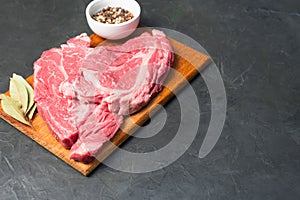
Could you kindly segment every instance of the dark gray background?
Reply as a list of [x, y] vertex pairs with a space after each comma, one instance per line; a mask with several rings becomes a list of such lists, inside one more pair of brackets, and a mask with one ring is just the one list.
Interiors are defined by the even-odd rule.
[[[103, 165], [98, 167], [88, 178], [83, 176], [2, 120], [0, 120], [0, 199], [271, 199], [300, 199], [300, 78], [299, 58], [300, 54], [300, 3], [296, 0], [262, 0], [258, 1], [208, 0], [182, 0], [170, 1], [162, 0], [140, 1], [142, 8], [141, 24], [174, 29], [188, 35], [205, 47], [219, 67], [225, 84], [228, 101], [228, 111], [225, 126], [220, 139], [211, 153], [203, 159], [198, 159], [198, 151], [210, 120], [210, 101], [207, 89], [201, 75], [191, 83], [198, 97], [201, 113], [200, 129], [194, 142], [186, 153], [173, 164], [161, 170], [143, 174], [132, 174], [120, 172]], [[1, 0], [0, 13], [0, 81], [0, 90], [4, 93], [8, 88], [9, 78], [13, 72], [26, 76], [33, 73], [32, 64], [45, 49], [58, 46], [69, 38], [83, 32], [92, 33], [85, 22], [84, 9], [89, 1], [59, 0], [40, 1], [36, 0]], [[154, 145], [158, 148], [168, 143], [176, 132], [180, 114], [178, 102], [174, 99], [165, 108], [169, 116], [164, 129], [155, 137], [147, 139], [131, 139], [122, 146], [126, 149], [133, 151], [149, 151]]]

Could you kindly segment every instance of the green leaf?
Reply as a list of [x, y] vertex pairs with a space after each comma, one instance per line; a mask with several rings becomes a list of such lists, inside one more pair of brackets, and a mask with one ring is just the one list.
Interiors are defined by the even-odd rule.
[[13, 79], [23, 84], [26, 88], [28, 95], [28, 104], [26, 112], [25, 112], [26, 114], [30, 112], [30, 110], [32, 110], [34, 103], [34, 91], [30, 84], [21, 76], [14, 73], [13, 75]]
[[5, 112], [6, 113], [15, 119], [23, 123], [32, 127], [32, 126], [29, 121], [27, 121], [24, 113], [21, 108], [21, 105], [17, 102], [19, 101], [14, 100], [13, 98], [2, 94], [1, 97], [1, 105], [3, 109]]
[[21, 104], [21, 109], [22, 109], [24, 113], [26, 113], [28, 105], [28, 95], [27, 90], [24, 84], [17, 79], [11, 78], [10, 81], [9, 89], [10, 93], [10, 97]]

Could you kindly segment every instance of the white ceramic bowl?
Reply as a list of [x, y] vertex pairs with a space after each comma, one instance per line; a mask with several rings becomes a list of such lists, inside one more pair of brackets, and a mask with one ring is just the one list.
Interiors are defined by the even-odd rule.
[[[86, 8], [86, 16], [88, 24], [92, 31], [98, 35], [104, 38], [113, 40], [125, 38], [135, 31], [139, 23], [140, 17], [141, 9], [138, 3], [134, 0], [95, 0], [91, 2], [90, 2]], [[125, 9], [131, 12], [134, 16], [134, 18], [128, 21], [118, 24], [105, 24], [97, 21], [92, 18], [92, 16], [102, 9], [108, 6], [113, 7], [120, 7]]]

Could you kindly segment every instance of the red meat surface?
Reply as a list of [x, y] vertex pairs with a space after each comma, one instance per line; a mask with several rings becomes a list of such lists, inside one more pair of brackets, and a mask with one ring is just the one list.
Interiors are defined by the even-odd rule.
[[117, 46], [99, 46], [95, 48], [90, 48], [90, 39], [86, 34], [82, 34], [69, 40], [59, 48], [53, 48], [44, 52], [41, 56], [34, 64], [34, 84], [35, 100], [37, 107], [39, 113], [46, 123], [50, 131], [59, 142], [66, 148], [70, 149], [70, 158], [87, 163], [92, 161], [95, 157], [104, 143], [111, 139], [123, 123], [123, 116], [136, 112], [145, 106], [162, 88], [174, 59], [171, 45], [163, 32], [153, 29], [152, 34], [148, 33], [144, 33], [139, 36], [129, 40], [124, 44]]

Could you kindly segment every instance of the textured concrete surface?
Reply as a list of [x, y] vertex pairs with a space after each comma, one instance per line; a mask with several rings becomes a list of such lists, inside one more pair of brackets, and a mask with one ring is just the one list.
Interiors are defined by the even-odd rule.
[[[228, 104], [226, 123], [221, 137], [212, 152], [203, 159], [198, 159], [198, 151], [210, 120], [210, 101], [207, 89], [201, 75], [191, 83], [197, 94], [201, 111], [200, 127], [196, 138], [186, 153], [171, 165], [161, 170], [149, 173], [133, 174], [118, 171], [103, 165], [99, 167], [88, 178], [83, 176], [2, 120], [0, 122], [0, 199], [215, 199], [300, 199], [300, 81], [299, 77], [300, 73], [300, 3], [296, 0], [277, 1], [265, 0], [256, 1], [184, 0], [168, 1], [164, 0], [139, 1], [143, 9], [141, 23], [147, 25], [173, 29], [188, 35], [205, 47], [217, 64], [222, 75], [227, 92]], [[0, 88], [2, 93], [8, 89], [9, 78], [13, 72], [26, 76], [33, 73], [32, 64], [40, 55], [42, 51], [59, 45], [71, 37], [83, 32], [92, 33], [85, 22], [84, 9], [89, 1], [54, 0], [42, 1], [35, 0], [21, 1], [1, 0], [0, 37]], [[131, 138], [122, 148], [137, 152], [148, 151], [154, 146], [158, 148], [168, 143], [176, 131], [180, 115], [178, 103], [175, 99], [165, 107], [168, 117], [164, 128], [158, 135], [148, 139]]]

